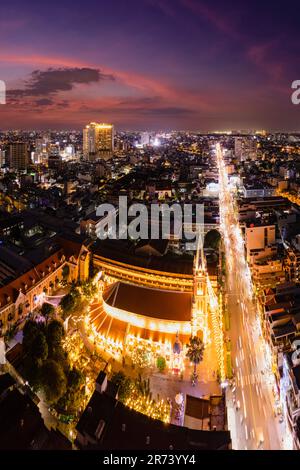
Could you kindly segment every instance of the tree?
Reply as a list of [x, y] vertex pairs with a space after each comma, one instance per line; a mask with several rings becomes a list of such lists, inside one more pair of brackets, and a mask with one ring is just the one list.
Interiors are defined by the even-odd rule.
[[49, 355], [48, 357], [54, 360], [61, 365], [61, 366], [67, 375], [68, 373], [70, 368], [70, 364], [67, 352], [65, 351], [61, 345], [59, 345], [53, 346], [53, 345], [49, 347]]
[[37, 323], [32, 320], [28, 320], [25, 324], [24, 328], [23, 329], [23, 343], [24, 352], [29, 353], [31, 354], [32, 344], [36, 337], [41, 331], [41, 326]]
[[190, 337], [189, 344], [187, 344], [187, 348], [188, 348], [186, 355], [189, 360], [194, 364], [194, 375], [196, 378], [196, 369], [198, 364], [203, 360], [204, 350], [204, 345], [202, 339], [197, 336], [193, 336], [195, 337]]
[[204, 248], [211, 248], [215, 250], [218, 250], [221, 239], [221, 235], [220, 234], [217, 230], [213, 229], [206, 234], [204, 241]]
[[83, 386], [84, 381], [84, 377], [81, 371], [74, 367], [69, 371], [68, 378], [68, 387], [74, 390], [75, 390], [81, 387], [82, 384]]
[[64, 372], [62, 368], [58, 363], [51, 359], [48, 359], [43, 365], [41, 371], [41, 383], [47, 402], [50, 404], [56, 403], [66, 392], [67, 380]]
[[75, 301], [71, 293], [67, 293], [61, 300], [60, 305], [62, 309], [64, 314], [67, 314], [71, 312], [75, 307]]
[[42, 362], [47, 359], [48, 355], [48, 346], [45, 335], [41, 332], [39, 332], [35, 337], [33, 340], [31, 350], [31, 355], [36, 359]]
[[133, 387], [133, 383], [131, 378], [130, 380], [130, 377], [125, 377], [124, 381], [121, 384], [118, 391], [118, 396], [120, 400], [124, 402], [130, 395], [132, 391]]
[[78, 369], [74, 368], [69, 371], [67, 377], [67, 389], [65, 394], [59, 399], [58, 403], [58, 407], [65, 412], [74, 412], [78, 411], [79, 407], [81, 406], [82, 400], [84, 396], [84, 390], [83, 386], [85, 382], [85, 380], [83, 375]]
[[135, 382], [135, 387], [138, 393], [145, 398], [153, 399], [152, 398], [152, 396], [150, 388], [150, 379], [143, 379], [140, 373], [138, 376], [138, 377]]
[[79, 289], [75, 286], [73, 286], [70, 291], [70, 293], [73, 298], [75, 302], [75, 304], [81, 303], [80, 302], [81, 298], [81, 294]]
[[122, 371], [118, 371], [120, 372], [115, 372], [112, 376], [111, 381], [118, 386], [118, 399], [123, 402], [125, 402], [130, 395], [133, 388], [133, 382], [131, 378], [126, 376]]
[[157, 358], [156, 364], [159, 371], [162, 372], [165, 370], [166, 366], [166, 361], [164, 357], [160, 356], [158, 357]]
[[111, 378], [111, 382], [115, 384], [115, 385], [119, 387], [122, 384], [126, 377], [124, 373], [122, 371], [118, 371], [113, 373]]
[[79, 291], [76, 287], [73, 287], [68, 294], [65, 295], [62, 299], [60, 303], [60, 305], [63, 311], [64, 316], [66, 316], [77, 308], [78, 308], [81, 302], [81, 295]]
[[55, 310], [54, 306], [51, 304], [47, 302], [44, 302], [41, 308], [41, 314], [46, 318], [47, 318], [54, 314]]
[[64, 395], [60, 398], [57, 404], [57, 408], [65, 413], [76, 413], [79, 411], [83, 401], [84, 395], [84, 389], [79, 389], [79, 388], [74, 390], [68, 388], [68, 389]]
[[48, 345], [51, 350], [53, 350], [59, 347], [63, 338], [65, 333], [64, 330], [63, 325], [60, 321], [56, 320], [52, 320], [48, 325], [47, 330], [47, 339]]
[[131, 356], [133, 364], [134, 364], [141, 368], [148, 367], [151, 365], [152, 354], [150, 349], [145, 345], [138, 345], [133, 351]]
[[41, 369], [41, 362], [40, 360], [35, 358], [28, 354], [27, 354], [24, 359], [24, 364], [23, 362], [24, 370], [24, 375], [30, 384], [34, 391], [38, 391], [41, 387], [40, 373]]
[[86, 281], [86, 282], [82, 284], [81, 289], [83, 295], [89, 300], [90, 300], [96, 295], [97, 291], [97, 286], [91, 281]]
[[24, 375], [34, 389], [37, 390], [40, 388], [40, 368], [43, 362], [48, 357], [48, 346], [46, 341], [44, 325], [40, 323], [37, 323], [31, 320], [27, 320], [23, 329], [23, 349], [25, 354], [24, 361]]

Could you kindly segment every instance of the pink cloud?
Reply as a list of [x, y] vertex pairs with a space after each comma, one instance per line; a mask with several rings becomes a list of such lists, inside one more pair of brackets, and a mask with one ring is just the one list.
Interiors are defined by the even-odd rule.
[[114, 76], [116, 81], [128, 87], [145, 96], [159, 96], [167, 102], [174, 103], [178, 105], [182, 104], [185, 106], [189, 106], [208, 111], [216, 109], [215, 105], [208, 95], [206, 89], [203, 93], [197, 92], [191, 92], [184, 89], [180, 89], [162, 81], [154, 78], [134, 72], [130, 72], [111, 68], [101, 64], [89, 63], [67, 57], [53, 56], [45, 56], [34, 54], [25, 54], [6, 53], [0, 52], [0, 62], [7, 62], [17, 64], [31, 65], [33, 67], [39, 67], [43, 66], [52, 67], [90, 67], [100, 69], [102, 73]]

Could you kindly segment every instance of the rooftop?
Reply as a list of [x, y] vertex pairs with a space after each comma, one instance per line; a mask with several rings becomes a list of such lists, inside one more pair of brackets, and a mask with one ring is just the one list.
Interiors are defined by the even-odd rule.
[[134, 252], [135, 248], [133, 245], [126, 240], [97, 240], [92, 248], [95, 254], [104, 258], [131, 265], [148, 269], [159, 271], [182, 274], [191, 276], [193, 271], [193, 257], [188, 255], [180, 256], [167, 253], [165, 255], [157, 257], [151, 256], [139, 256]]
[[[81, 448], [88, 449], [133, 450], [143, 449], [156, 450], [186, 450], [193, 449], [214, 450], [229, 449], [231, 442], [229, 431], [202, 431], [189, 429], [185, 427], [168, 424], [152, 419], [125, 406], [120, 402], [108, 396], [106, 392], [101, 394], [95, 391], [77, 425], [77, 429], [82, 436], [88, 435], [94, 440], [95, 444], [88, 443], [84, 446], [78, 443]], [[103, 430], [97, 439], [95, 435], [97, 429], [99, 432], [99, 424], [103, 424]]]
[[190, 321], [191, 317], [192, 295], [189, 293], [152, 289], [118, 282], [108, 288], [103, 294], [103, 298], [106, 303], [111, 306], [125, 311], [160, 319], [178, 321]]

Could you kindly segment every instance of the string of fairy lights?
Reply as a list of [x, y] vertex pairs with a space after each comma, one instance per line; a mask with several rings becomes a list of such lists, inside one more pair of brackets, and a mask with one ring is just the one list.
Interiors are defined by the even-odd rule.
[[[199, 268], [199, 264], [195, 275], [202, 277], [198, 281], [196, 296], [198, 296], [193, 308], [191, 322], [191, 331], [202, 331], [205, 344], [211, 343], [211, 333], [208, 323], [208, 315], [211, 314], [212, 331], [216, 348], [221, 381], [225, 381], [225, 366], [224, 349], [223, 326], [222, 312], [219, 306], [219, 302], [215, 293], [204, 265]], [[104, 350], [120, 362], [125, 352], [134, 358], [134, 353], [138, 353], [142, 347], [144, 354], [140, 355], [147, 366], [151, 365], [155, 357], [159, 354], [165, 353], [164, 355], [167, 359], [168, 366], [172, 367], [172, 348], [171, 344], [155, 343], [151, 341], [146, 341], [134, 335], [129, 335], [126, 339], [126, 344], [122, 341], [113, 339], [107, 335], [102, 334], [91, 321], [91, 314], [94, 310], [90, 305], [88, 311], [84, 319], [85, 328], [90, 342]], [[171, 407], [169, 402], [162, 399], [156, 400], [152, 399], [151, 395], [145, 395], [134, 386], [129, 397], [125, 400], [125, 405], [154, 419], [158, 419], [166, 423], [170, 422]], [[180, 370], [184, 370], [183, 359], [180, 366]], [[181, 356], [185, 353], [182, 349]], [[208, 300], [209, 308], [207, 308], [207, 302]]]
[[207, 276], [207, 286], [209, 295], [212, 324], [215, 345], [216, 345], [218, 360], [221, 382], [224, 382], [226, 377], [225, 364], [224, 346], [223, 323], [223, 318], [222, 311], [220, 307], [218, 299], [214, 291], [210, 281], [209, 276]]
[[134, 410], [141, 413], [146, 415], [151, 418], [163, 421], [163, 422], [168, 423], [170, 422], [170, 417], [171, 411], [170, 404], [162, 399], [158, 401], [156, 401], [148, 397], [143, 396], [138, 394], [137, 392], [133, 392], [129, 398], [125, 401], [125, 405]]

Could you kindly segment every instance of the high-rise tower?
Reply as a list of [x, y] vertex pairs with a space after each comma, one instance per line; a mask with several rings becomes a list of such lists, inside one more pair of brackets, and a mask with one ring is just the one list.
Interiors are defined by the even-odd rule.
[[91, 160], [95, 160], [100, 159], [107, 160], [112, 158], [114, 149], [114, 126], [111, 124], [102, 123], [98, 123], [92, 122], [84, 128], [83, 133], [83, 154], [86, 159]]

